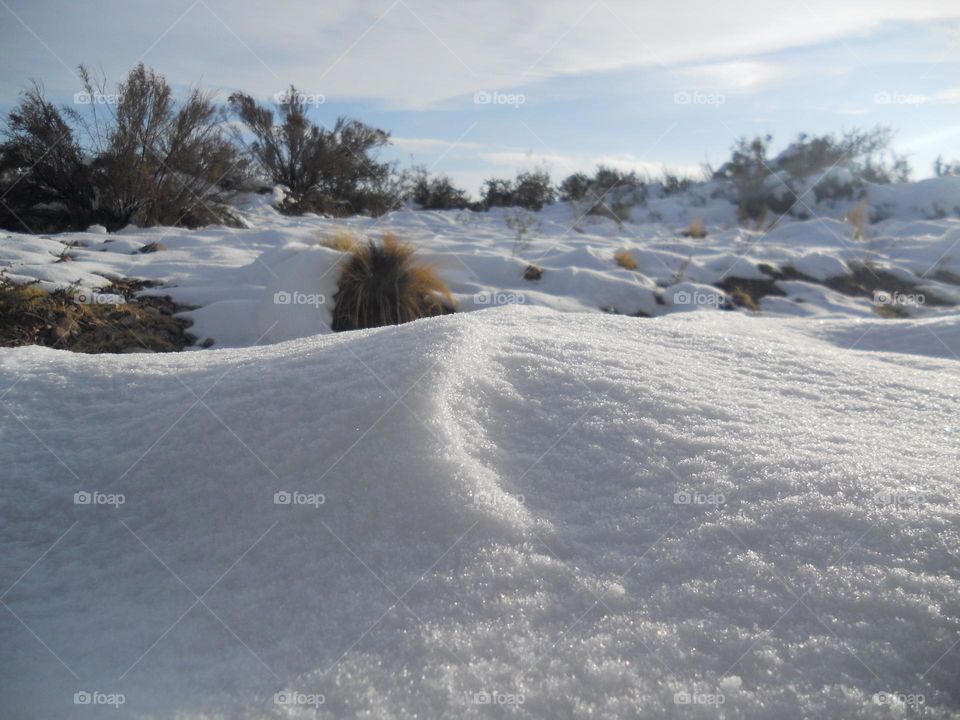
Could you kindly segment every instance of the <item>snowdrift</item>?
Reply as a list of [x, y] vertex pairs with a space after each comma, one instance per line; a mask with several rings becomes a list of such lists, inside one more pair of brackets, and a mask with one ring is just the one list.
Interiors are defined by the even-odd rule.
[[[83, 356], [32, 347], [0, 352], [4, 459], [1, 499], [0, 713], [4, 718], [163, 717], [475, 718], [486, 717], [899, 717], [917, 707], [933, 718], [960, 713], [960, 547], [956, 461], [960, 363], [934, 342], [911, 354], [918, 333], [956, 333], [949, 320], [860, 322], [753, 319], [737, 313], [688, 313], [651, 321], [515, 307], [463, 314], [374, 331], [313, 337], [262, 347], [171, 355]], [[876, 333], [887, 339], [870, 352], [846, 349]], [[118, 713], [103, 703], [123, 697]]]

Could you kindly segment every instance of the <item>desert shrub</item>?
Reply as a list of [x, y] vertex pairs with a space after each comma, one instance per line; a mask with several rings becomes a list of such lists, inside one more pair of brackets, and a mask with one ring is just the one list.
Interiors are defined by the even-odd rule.
[[350, 231], [344, 230], [337, 230], [332, 237], [321, 239], [320, 244], [326, 247], [342, 252], [350, 252], [356, 247], [356, 238]]
[[569, 176], [563, 180], [559, 188], [561, 201], [581, 201], [585, 199], [590, 189], [590, 178], [584, 173], [578, 172]]
[[512, 180], [501, 178], [491, 178], [484, 181], [484, 185], [481, 191], [483, 205], [487, 208], [500, 207], [511, 207], [513, 204], [513, 196], [514, 186]]
[[574, 203], [578, 214], [600, 215], [611, 218], [621, 223], [628, 220], [633, 207], [644, 204], [647, 198], [647, 182], [633, 171], [627, 172], [599, 164], [592, 177], [582, 173], [576, 173], [566, 178], [560, 185], [561, 198]]
[[866, 183], [884, 184], [909, 181], [911, 173], [910, 165], [904, 157], [888, 153], [892, 134], [888, 128], [878, 127], [870, 130], [852, 130], [839, 135], [828, 134], [817, 136], [802, 134], [778, 156], [769, 159], [767, 153], [771, 140], [770, 136], [739, 140], [732, 149], [731, 159], [712, 175], [714, 179], [727, 181], [733, 189], [731, 200], [737, 203], [741, 221], [762, 219], [769, 210], [780, 216], [789, 212], [804, 214], [803, 193], [797, 189], [806, 186], [818, 201], [848, 200], [862, 195]]
[[422, 209], [432, 210], [465, 209], [472, 205], [465, 190], [458, 188], [447, 175], [436, 175], [431, 177], [425, 168], [415, 168], [410, 179], [410, 187], [406, 194], [408, 198], [418, 205]]
[[249, 95], [237, 92], [229, 97], [230, 107], [242, 123], [245, 132], [236, 132], [236, 139], [244, 145], [255, 166], [274, 183], [285, 186], [290, 194], [280, 209], [288, 213], [319, 212], [341, 215], [356, 213], [381, 214], [395, 205], [397, 199], [390, 181], [393, 169], [390, 164], [377, 162], [376, 153], [389, 142], [389, 133], [341, 116], [331, 129], [321, 128], [307, 118], [308, 98], [293, 86], [278, 98], [275, 109], [260, 105]]
[[519, 210], [514, 212], [508, 212], [505, 216], [504, 220], [507, 228], [514, 232], [515, 237], [512, 248], [512, 255], [516, 256], [528, 248], [532, 240], [530, 233], [538, 228], [539, 224], [535, 216], [529, 213]]
[[539, 211], [546, 205], [552, 203], [556, 200], [556, 191], [553, 187], [548, 173], [544, 170], [531, 171], [518, 173], [515, 180], [500, 178], [493, 178], [486, 180], [481, 190], [482, 204], [487, 209], [495, 207], [517, 207], [535, 211]]
[[661, 185], [661, 195], [668, 196], [678, 194], [687, 191], [693, 184], [693, 179], [686, 177], [682, 177], [665, 170]]
[[638, 266], [631, 253], [627, 249], [622, 249], [614, 252], [614, 259], [617, 265], [628, 270], [636, 270]]
[[683, 236], [694, 239], [704, 239], [707, 235], [706, 225], [703, 218], [698, 217], [694, 219], [682, 233]]
[[865, 237], [866, 228], [869, 222], [870, 214], [869, 203], [865, 197], [853, 208], [847, 214], [845, 219], [853, 228], [853, 240], [863, 240]]
[[84, 154], [73, 127], [53, 104], [45, 100], [38, 84], [25, 92], [19, 104], [8, 116], [3, 142], [0, 146], [0, 227], [29, 232], [47, 232], [61, 230], [81, 230], [93, 223], [96, 197], [89, 166], [84, 162]]
[[543, 170], [522, 172], [517, 175], [513, 190], [513, 204], [529, 210], [540, 211], [545, 205], [553, 203], [556, 199], [556, 192], [552, 185], [549, 174]]
[[[232, 222], [232, 214], [220, 205], [224, 193], [237, 186], [244, 175], [244, 163], [224, 131], [223, 117], [209, 96], [194, 89], [185, 100], [177, 103], [165, 78], [140, 64], [109, 94], [117, 99], [105, 115], [96, 102], [86, 104], [86, 110], [58, 109], [44, 99], [37, 85], [25, 93], [18, 107], [10, 113], [0, 151], [0, 184], [6, 195], [6, 214], [21, 218], [19, 225], [50, 231], [81, 229], [98, 222], [112, 231], [133, 222], [145, 226], [160, 224], [195, 226], [212, 222]], [[83, 66], [79, 68], [87, 97], [108, 95], [105, 81], [96, 82]], [[11, 227], [5, 215], [4, 226]]]
[[954, 161], [952, 162], [944, 161], [942, 156], [938, 156], [935, 161], [933, 167], [935, 176], [938, 177], [953, 176], [960, 175], [960, 161]]
[[448, 289], [432, 268], [417, 262], [411, 245], [398, 241], [394, 235], [387, 233], [380, 245], [372, 240], [355, 248], [344, 263], [334, 301], [332, 329], [336, 331], [352, 330], [404, 323], [424, 317], [446, 314], [454, 311], [454, 301]]
[[[116, 88], [117, 101], [110, 118], [97, 117], [97, 103], [90, 103], [88, 115], [74, 114], [95, 149], [94, 182], [98, 190], [100, 208], [110, 219], [105, 225], [123, 226], [132, 222], [147, 226], [160, 224], [196, 226], [225, 219], [213, 207], [221, 198], [222, 191], [231, 189], [240, 184], [245, 168], [243, 161], [224, 130], [224, 117], [210, 95], [194, 89], [179, 104], [173, 97], [172, 89], [163, 76], [139, 63]], [[96, 83], [86, 69], [80, 68], [88, 96], [106, 93], [105, 83]]]

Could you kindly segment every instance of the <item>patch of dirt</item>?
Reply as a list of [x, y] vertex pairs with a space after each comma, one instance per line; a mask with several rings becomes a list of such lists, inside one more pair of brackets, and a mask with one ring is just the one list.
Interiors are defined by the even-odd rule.
[[174, 315], [193, 308], [175, 303], [169, 297], [155, 296], [136, 298], [135, 293], [147, 285], [143, 280], [117, 280], [96, 293], [80, 292], [73, 289], [60, 289], [48, 293], [36, 284], [18, 285], [0, 276], [0, 346], [9, 347], [36, 345], [87, 353], [174, 352], [194, 344], [197, 338], [187, 332], [190, 322]]

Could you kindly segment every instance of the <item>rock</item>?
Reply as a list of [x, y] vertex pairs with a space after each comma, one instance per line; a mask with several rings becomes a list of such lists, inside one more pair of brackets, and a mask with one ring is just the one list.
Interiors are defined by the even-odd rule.
[[166, 246], [159, 242], [151, 242], [146, 244], [140, 248], [135, 252], [145, 254], [168, 250], [167, 249]]

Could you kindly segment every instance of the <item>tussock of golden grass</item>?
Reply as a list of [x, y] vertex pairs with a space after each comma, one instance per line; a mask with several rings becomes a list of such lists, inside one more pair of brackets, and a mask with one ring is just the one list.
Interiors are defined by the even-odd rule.
[[614, 257], [615, 262], [621, 267], [628, 270], [634, 270], [638, 267], [636, 261], [628, 250], [623, 249], [615, 252]]
[[85, 353], [162, 352], [178, 351], [193, 343], [195, 338], [185, 331], [190, 323], [173, 315], [190, 307], [176, 305], [167, 298], [152, 296], [143, 298], [123, 297], [128, 286], [135, 287], [124, 280], [104, 289], [103, 295], [118, 295], [121, 302], [108, 304], [87, 304], [78, 300], [82, 295], [71, 289], [59, 289], [48, 293], [37, 285], [17, 285], [0, 276], [0, 347], [39, 345]]
[[866, 228], [869, 223], [869, 206], [867, 198], [863, 198], [855, 207], [848, 212], [845, 220], [854, 227], [853, 238], [856, 240], [862, 240], [865, 236]]
[[386, 233], [381, 244], [371, 241], [356, 246], [344, 263], [335, 299], [332, 328], [335, 332], [404, 323], [424, 317], [446, 314], [454, 311], [455, 303], [448, 289], [430, 266], [416, 263], [414, 248], [410, 244], [401, 242], [391, 233]]
[[355, 248], [357, 241], [355, 237], [350, 231], [344, 230], [337, 230], [332, 237], [326, 238], [320, 241], [320, 245], [342, 252], [350, 252]]
[[699, 239], [705, 238], [707, 235], [706, 225], [703, 219], [698, 217], [693, 220], [682, 234], [686, 237], [690, 238]]

